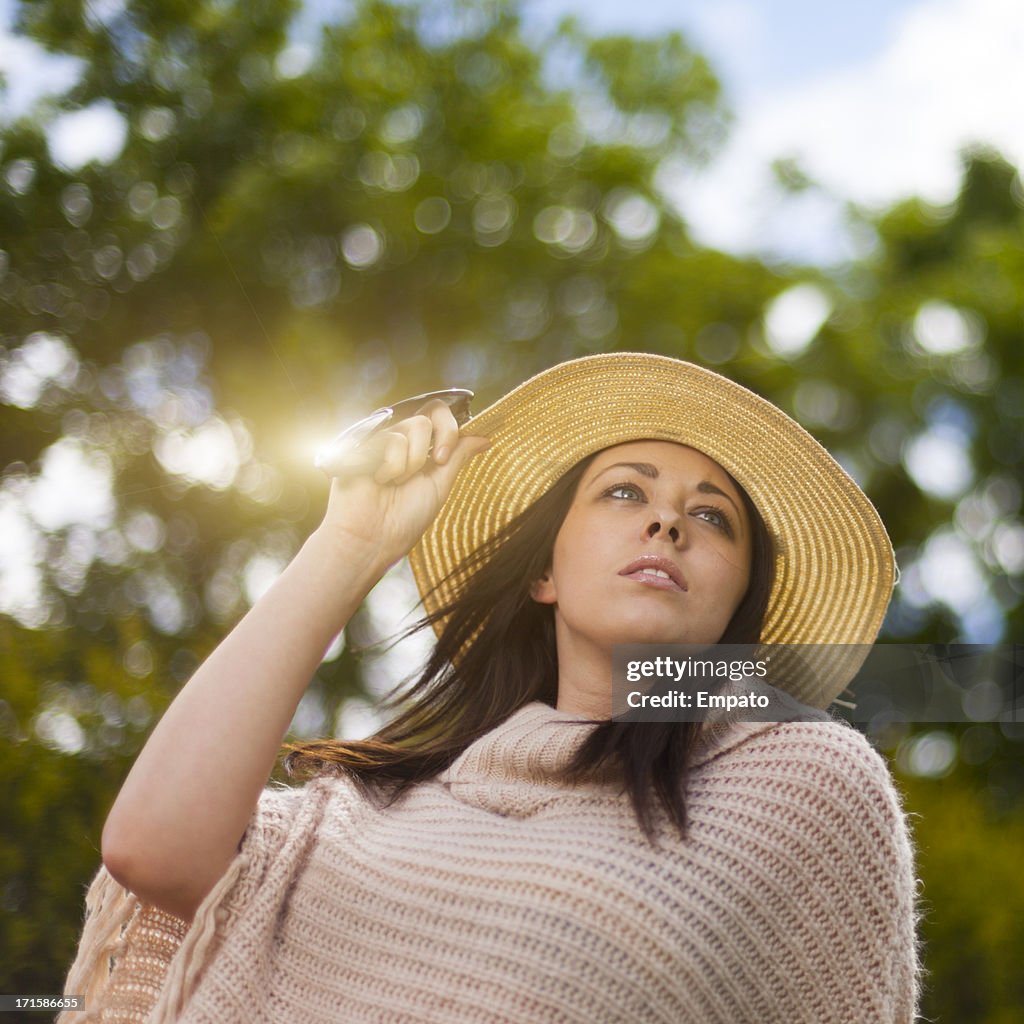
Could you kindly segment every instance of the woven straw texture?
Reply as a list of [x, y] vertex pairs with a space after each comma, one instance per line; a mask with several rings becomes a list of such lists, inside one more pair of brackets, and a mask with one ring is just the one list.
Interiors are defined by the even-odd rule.
[[897, 574], [890, 540], [874, 507], [856, 484], [820, 444], [790, 417], [755, 393], [706, 368], [666, 357], [639, 353], [611, 353], [565, 362], [528, 380], [468, 422], [462, 433], [490, 437], [493, 447], [473, 459], [461, 473], [444, 508], [409, 557], [427, 612], [446, 604], [452, 593], [452, 584], [438, 585], [461, 561], [540, 496], [581, 458], [609, 446], [643, 438], [687, 444], [716, 460], [746, 489], [765, 521], [776, 545], [775, 580], [762, 636], [764, 644], [849, 645], [832, 653], [823, 648], [794, 668], [786, 688], [800, 701], [822, 708], [836, 698], [856, 672], [862, 659], [850, 655], [858, 644], [864, 656], [880, 628]]

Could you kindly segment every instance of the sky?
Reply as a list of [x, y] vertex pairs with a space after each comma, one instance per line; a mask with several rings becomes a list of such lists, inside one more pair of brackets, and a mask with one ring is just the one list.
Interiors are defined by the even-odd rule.
[[[1024, 163], [1024, 122], [1017, 97], [1024, 94], [1024, 4], [1019, 0], [862, 0], [857, 4], [824, 4], [807, 0], [524, 0], [527, 23], [540, 27], [572, 14], [594, 32], [628, 32], [641, 35], [679, 29], [712, 59], [735, 117], [731, 139], [710, 166], [699, 172], [686, 168], [665, 174], [659, 186], [684, 215], [697, 241], [732, 252], [830, 266], [862, 255], [871, 240], [848, 230], [843, 213], [847, 200], [872, 208], [915, 194], [942, 205], [956, 195], [960, 172], [959, 151], [968, 144], [991, 144], [1017, 164]], [[0, 118], [25, 107], [43, 88], [67, 86], [74, 78], [74, 64], [48, 58], [9, 32], [13, 0], [0, 0], [0, 70], [9, 85], [6, 97], [0, 98]], [[93, 148], [101, 160], [120, 149], [117, 115], [101, 109], [65, 122], [52, 133], [52, 144], [71, 163]], [[796, 196], [783, 197], [769, 168], [778, 159], [793, 160], [817, 186]], [[304, 26], [344, 11], [349, 0], [310, 0]], [[91, 0], [94, 8], [116, 7], [119, 0]]]
[[528, 0], [528, 10], [549, 24], [570, 13], [597, 31], [645, 35], [681, 29], [712, 57], [734, 97], [750, 97], [766, 86], [773, 89], [814, 78], [834, 67], [868, 59], [876, 51], [899, 13], [914, 5], [912, 0], [863, 0], [857, 5], [827, 5], [806, 0], [721, 0], [712, 4], [704, 0], [646, 0], [628, 5], [617, 0]]
[[[912, 194], [942, 205], [954, 199], [960, 179], [959, 150], [970, 145], [992, 145], [1018, 165], [1024, 163], [1024, 125], [1019, 98], [1024, 92], [1024, 4], [1017, 0], [862, 0], [857, 4], [824, 4], [807, 0], [644, 0], [634, 5], [608, 0], [542, 0], [546, 17], [565, 10], [599, 30], [649, 33], [679, 27], [712, 59], [736, 117], [727, 147], [704, 173], [679, 175], [670, 191], [701, 242], [728, 250], [831, 265], [862, 254], [867, 241], [846, 229], [842, 208], [848, 200], [868, 208], [883, 207]], [[792, 159], [820, 187], [784, 202], [769, 170], [775, 159]]]

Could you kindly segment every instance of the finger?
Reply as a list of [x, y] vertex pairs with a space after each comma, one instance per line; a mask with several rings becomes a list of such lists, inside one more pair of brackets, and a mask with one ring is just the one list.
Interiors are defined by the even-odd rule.
[[424, 415], [417, 414], [402, 421], [393, 428], [395, 432], [403, 434], [407, 440], [406, 463], [404, 471], [393, 479], [394, 483], [401, 484], [421, 470], [427, 462], [433, 435], [433, 424], [431, 419]]
[[397, 431], [389, 430], [378, 435], [382, 449], [382, 460], [373, 477], [378, 484], [384, 484], [394, 481], [405, 472], [407, 461], [408, 439], [405, 434]]
[[472, 458], [488, 450], [491, 446], [491, 440], [485, 437], [467, 435], [460, 438], [453, 448], [449, 460], [442, 466], [438, 466], [436, 474], [444, 494], [447, 495], [458, 474]]
[[436, 464], [444, 464], [450, 456], [453, 449], [459, 438], [459, 426], [448, 404], [440, 400], [435, 399], [424, 406], [420, 411], [421, 415], [428, 416], [433, 426], [433, 445], [432, 458]]

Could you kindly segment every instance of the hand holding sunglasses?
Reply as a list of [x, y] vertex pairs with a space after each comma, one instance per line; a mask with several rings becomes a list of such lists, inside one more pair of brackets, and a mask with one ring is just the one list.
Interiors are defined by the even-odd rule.
[[361, 475], [371, 475], [377, 472], [386, 460], [386, 446], [379, 435], [387, 428], [421, 412], [430, 402], [441, 401], [449, 407], [458, 425], [462, 426], [470, 417], [469, 405], [474, 393], [468, 389], [452, 388], [410, 397], [390, 406], [380, 408], [345, 429], [317, 454], [315, 465], [328, 475], [343, 481]]

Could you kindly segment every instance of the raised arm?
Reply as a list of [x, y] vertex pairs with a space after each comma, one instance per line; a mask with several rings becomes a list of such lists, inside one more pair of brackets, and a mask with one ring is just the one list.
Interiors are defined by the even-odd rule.
[[135, 762], [107, 818], [102, 837], [102, 860], [112, 876], [142, 899], [188, 921], [230, 863], [268, 778], [295, 709], [326, 649], [388, 567], [407, 553], [436, 515], [464, 464], [489, 444], [484, 438], [460, 437], [450, 410], [439, 401], [375, 438], [384, 460], [373, 477], [360, 477], [343, 485], [333, 481], [326, 516], [287, 568], [189, 680], [158, 723]]

